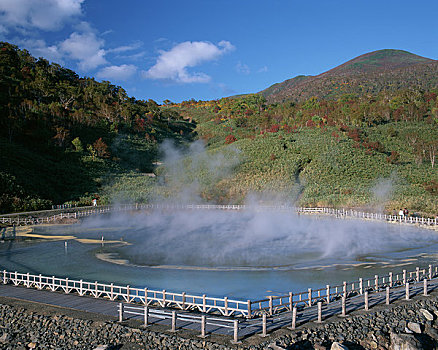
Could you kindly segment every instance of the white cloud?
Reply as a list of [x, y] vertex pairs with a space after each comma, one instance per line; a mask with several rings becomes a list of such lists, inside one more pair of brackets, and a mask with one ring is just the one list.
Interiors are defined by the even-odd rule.
[[43, 57], [48, 60], [53, 61], [60, 64], [63, 64], [62, 54], [59, 49], [56, 45], [47, 46], [46, 42], [41, 39], [37, 40], [27, 39], [22, 40], [16, 40], [17, 45], [25, 47], [31, 52], [33, 56], [39, 57]]
[[189, 73], [187, 68], [196, 66], [208, 61], [214, 60], [235, 48], [229, 41], [222, 41], [215, 45], [209, 42], [200, 41], [196, 42], [187, 41], [174, 46], [170, 51], [161, 51], [154, 66], [147, 71], [143, 72], [143, 77], [150, 79], [159, 79], [170, 80], [181, 83], [204, 83], [210, 81], [211, 77], [204, 73], [200, 72]]
[[139, 41], [137, 41], [132, 44], [128, 45], [121, 46], [111, 49], [107, 50], [107, 52], [121, 53], [124, 52], [136, 50], [143, 46], [143, 43]]
[[101, 36], [105, 36], [114, 32], [111, 28], [110, 30], [107, 30], [102, 33], [101, 32]]
[[107, 80], [113, 80], [120, 81], [127, 80], [133, 76], [137, 71], [137, 67], [133, 65], [129, 65], [123, 64], [124, 65], [116, 66], [112, 66], [106, 67], [102, 69], [96, 74], [97, 78]]
[[95, 32], [90, 31], [81, 33], [75, 32], [71, 34], [69, 38], [62, 42], [59, 46], [60, 50], [70, 58], [79, 61], [79, 68], [86, 71], [107, 63], [105, 57], [106, 51], [103, 49], [104, 41], [96, 36]]
[[124, 60], [137, 61], [143, 58], [147, 53], [146, 51], [142, 51], [135, 54], [121, 55], [116, 55], [115, 58]]
[[263, 73], [268, 71], [268, 67], [266, 65], [264, 66], [257, 71], [259, 73]]
[[241, 74], [247, 75], [251, 73], [249, 66], [245, 64], [243, 64], [239, 61], [236, 65], [236, 71]]
[[67, 21], [73, 17], [82, 14], [81, 6], [84, 0], [0, 0], [0, 21], [5, 28], [11, 28], [15, 29], [24, 28], [34, 28], [49, 31], [59, 29]]

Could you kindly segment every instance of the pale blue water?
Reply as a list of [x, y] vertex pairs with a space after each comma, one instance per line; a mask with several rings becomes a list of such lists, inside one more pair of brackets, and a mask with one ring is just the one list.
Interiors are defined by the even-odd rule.
[[[320, 288], [326, 285], [367, 278], [393, 271], [414, 270], [416, 266], [425, 267], [429, 264], [435, 264], [438, 251], [438, 236], [437, 232], [405, 226], [358, 221], [296, 216], [284, 213], [183, 212], [171, 214], [102, 216], [97, 219], [89, 219], [78, 225], [66, 226], [36, 227], [34, 231], [49, 234], [70, 234], [80, 238], [100, 238], [104, 236], [105, 240], [123, 240], [132, 244], [128, 246], [105, 244], [86, 244], [73, 240], [68, 241], [66, 249], [64, 241], [46, 241], [42, 240], [7, 242], [0, 243], [0, 268], [13, 271], [106, 282], [152, 289], [232, 297], [245, 300], [264, 297], [269, 294], [305, 291], [309, 288]], [[128, 264], [122, 265], [100, 260], [95, 256], [102, 253], [112, 253], [113, 257], [128, 260]]]

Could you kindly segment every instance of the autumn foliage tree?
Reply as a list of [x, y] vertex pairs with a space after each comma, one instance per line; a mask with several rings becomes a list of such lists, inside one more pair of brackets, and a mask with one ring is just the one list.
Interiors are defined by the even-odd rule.
[[95, 151], [97, 156], [101, 158], [108, 158], [110, 155], [108, 148], [108, 147], [104, 141], [103, 142], [102, 138], [100, 138], [94, 142], [93, 147]]
[[225, 142], [226, 144], [230, 144], [238, 140], [237, 139], [234, 135], [228, 135], [227, 137], [226, 135]]

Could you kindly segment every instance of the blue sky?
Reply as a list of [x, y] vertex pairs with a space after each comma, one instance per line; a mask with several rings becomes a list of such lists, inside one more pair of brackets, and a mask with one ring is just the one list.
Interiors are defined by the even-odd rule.
[[0, 40], [7, 41], [27, 49], [36, 57], [43, 57], [72, 69], [82, 76], [92, 76], [99, 80], [108, 80], [125, 88], [129, 95], [141, 99], [153, 99], [160, 103], [166, 99], [177, 102], [193, 98], [205, 100], [243, 93], [257, 92], [273, 84], [298, 75], [317, 75], [363, 53], [385, 48], [403, 49], [428, 58], [438, 59], [438, 1], [351, 0], [347, 1], [327, 0], [296, 1], [292, 0], [185, 0], [123, 0], [0, 0]]

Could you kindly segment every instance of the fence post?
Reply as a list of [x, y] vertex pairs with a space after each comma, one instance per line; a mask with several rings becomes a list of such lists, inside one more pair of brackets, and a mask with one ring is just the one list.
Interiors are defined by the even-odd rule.
[[172, 315], [171, 328], [171, 332], [176, 332], [176, 322], [177, 316], [176, 311], [172, 311]]
[[322, 302], [320, 301], [319, 300], [317, 304], [318, 310], [318, 316], [317, 323], [322, 323]]
[[144, 326], [146, 327], [148, 326], [149, 316], [149, 311], [148, 306], [144, 306]]
[[403, 284], [406, 284], [407, 281], [406, 270], [403, 270]]
[[293, 293], [291, 292], [289, 292], [289, 311], [292, 311], [293, 305]]
[[251, 300], [247, 300], [247, 306], [248, 314], [248, 318], [251, 318], [252, 316], [251, 304]]
[[416, 267], [416, 281], [419, 282], [420, 280], [420, 268], [418, 267]]
[[368, 311], [369, 309], [368, 293], [368, 291], [365, 291], [364, 296], [365, 307], [365, 311]]
[[432, 278], [432, 265], [429, 265], [429, 280], [433, 279]]
[[389, 272], [389, 286], [392, 287], [393, 283], [393, 273], [391, 272]]
[[163, 290], [162, 292], [163, 296], [162, 300], [163, 304], [163, 307], [166, 307], [166, 290]]
[[124, 307], [123, 303], [119, 303], [119, 322], [122, 322], [123, 321], [123, 317]]
[[312, 290], [310, 287], [308, 290], [308, 305], [311, 306], [312, 306]]
[[186, 294], [185, 292], [182, 292], [182, 309], [185, 310]]
[[406, 283], [406, 295], [405, 299], [408, 300], [410, 300], [410, 292], [409, 287], [409, 283], [410, 282]]
[[271, 317], [273, 313], [273, 301], [272, 296], [268, 296], [269, 302], [269, 313]]
[[345, 280], [343, 283], [343, 295], [346, 299], [347, 295], [347, 283]]
[[233, 335], [234, 335], [233, 337], [234, 343], [238, 343], [238, 320], [234, 320], [234, 328], [233, 326], [234, 330]]
[[360, 295], [364, 294], [363, 293], [363, 279], [361, 278], [359, 278]]
[[328, 305], [330, 302], [330, 285], [327, 285], [326, 288], [326, 297], [327, 297], [326, 299]]
[[202, 297], [203, 299], [203, 312], [206, 313], [206, 296], [204, 293]]
[[267, 317], [266, 313], [263, 313], [262, 318], [262, 334], [259, 336], [264, 337], [268, 336], [267, 335], [266, 331], [267, 325]]
[[341, 316], [345, 317], [346, 315], [346, 298], [343, 296], [341, 299]]
[[388, 285], [386, 288], [386, 305], [389, 305], [390, 303], [390, 288]]
[[293, 307], [292, 314], [291, 324], [291, 328], [293, 331], [296, 327], [297, 310], [297, 308], [295, 307]]
[[426, 296], [428, 295], [428, 281], [425, 277], [424, 282], [423, 291], [423, 295]]
[[225, 316], [228, 316], [228, 298], [226, 297], [224, 297], [224, 308]]
[[379, 281], [378, 283], [379, 277], [378, 275], [375, 275], [375, 290], [378, 291], [379, 285]]
[[203, 315], [201, 317], [201, 333], [200, 337], [203, 338], [207, 337], [206, 336], [206, 317], [207, 316]]

